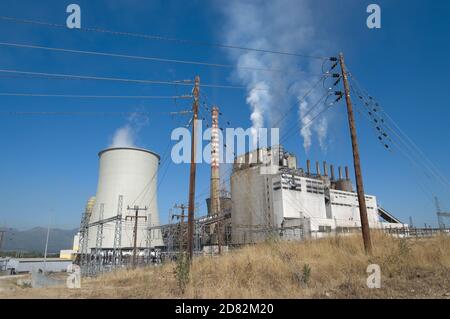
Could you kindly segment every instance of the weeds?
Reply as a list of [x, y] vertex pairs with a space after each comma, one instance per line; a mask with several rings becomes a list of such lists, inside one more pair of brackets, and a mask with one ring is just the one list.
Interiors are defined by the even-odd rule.
[[190, 262], [186, 254], [184, 253], [180, 253], [182, 254], [179, 254], [176, 262], [175, 273], [179, 290], [183, 294], [185, 293], [186, 287], [189, 282], [190, 276]]

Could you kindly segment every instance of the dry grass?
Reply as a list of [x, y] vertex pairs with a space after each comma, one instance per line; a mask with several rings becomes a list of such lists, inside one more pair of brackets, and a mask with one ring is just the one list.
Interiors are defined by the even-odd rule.
[[[303, 242], [269, 242], [236, 250], [220, 257], [202, 257], [195, 260], [192, 269], [191, 277], [184, 293], [180, 291], [174, 271], [176, 266], [172, 264], [144, 269], [119, 271], [101, 276], [95, 279], [87, 279], [82, 282], [82, 288], [72, 290], [61, 288], [35, 289], [20, 289], [13, 297], [74, 298], [419, 298], [450, 298], [450, 237], [438, 237], [430, 239], [397, 239], [373, 232], [374, 253], [369, 257], [364, 254], [360, 236], [339, 237]], [[365, 269], [371, 263], [380, 264], [382, 275], [382, 289], [368, 289], [366, 285], [367, 274]]]

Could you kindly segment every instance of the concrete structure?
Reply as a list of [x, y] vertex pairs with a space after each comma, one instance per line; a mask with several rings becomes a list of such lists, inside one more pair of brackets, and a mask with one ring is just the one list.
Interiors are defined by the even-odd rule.
[[[111, 221], [103, 225], [103, 230], [100, 225], [89, 226], [88, 245], [89, 250], [95, 249], [100, 240], [102, 249], [112, 249], [114, 245], [115, 227], [114, 219], [118, 214], [122, 214], [121, 249], [133, 249], [133, 234], [134, 220], [126, 219], [126, 217], [136, 214], [133, 210], [127, 210], [128, 205], [131, 209], [136, 205], [142, 208], [147, 207], [147, 211], [140, 211], [139, 215], [147, 218], [139, 218], [137, 234], [137, 247], [141, 249], [156, 246], [162, 245], [161, 235], [156, 230], [149, 233], [146, 228], [159, 225], [159, 217], [156, 192], [157, 184], [157, 174], [159, 163], [159, 155], [148, 150], [137, 148], [121, 147], [105, 149], [99, 153], [99, 176], [96, 197], [89, 220], [89, 224], [110, 219]], [[121, 213], [119, 206], [119, 195], [123, 197]], [[103, 237], [97, 235], [98, 230], [102, 232]]]
[[76, 254], [77, 251], [73, 250], [60, 250], [59, 258], [61, 259], [68, 260], [75, 260]]
[[214, 215], [219, 213], [221, 209], [220, 207], [219, 190], [220, 185], [219, 166], [219, 128], [218, 124], [219, 110], [217, 107], [213, 107], [211, 112], [212, 114], [211, 140], [211, 172], [210, 195], [210, 201], [209, 205], [208, 214]]
[[[284, 236], [290, 236], [299, 231], [302, 236], [314, 235], [320, 237], [332, 231], [348, 231], [353, 228], [360, 227], [359, 209], [357, 195], [353, 191], [347, 168], [343, 179], [340, 168], [339, 178], [335, 179], [333, 168], [329, 177], [326, 163], [324, 163], [323, 176], [320, 171], [320, 165], [316, 162], [316, 174], [311, 173], [309, 161], [307, 163], [307, 171], [297, 167], [295, 156], [284, 151], [280, 145], [270, 148], [259, 149], [242, 155], [236, 158], [231, 179], [232, 212], [231, 216], [233, 244], [253, 243], [266, 239], [269, 233]], [[366, 201], [370, 228], [397, 227], [404, 227], [404, 224], [382, 222], [379, 217], [377, 201], [375, 196], [366, 194]]]
[[71, 260], [55, 258], [47, 258], [45, 261], [44, 258], [10, 258], [7, 263], [6, 270], [10, 272], [10, 274], [29, 273], [35, 271], [44, 270], [44, 269], [48, 272], [66, 272], [67, 268], [72, 262]]

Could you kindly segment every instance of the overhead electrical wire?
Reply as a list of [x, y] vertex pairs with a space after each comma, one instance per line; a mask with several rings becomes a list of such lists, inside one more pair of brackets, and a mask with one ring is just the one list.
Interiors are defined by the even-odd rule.
[[123, 116], [128, 115], [145, 116], [158, 114], [173, 115], [182, 114], [186, 114], [191, 113], [191, 111], [171, 112], [94, 112], [82, 112], [78, 111], [74, 112], [62, 112], [54, 111], [56, 112], [48, 111], [33, 112], [23, 111], [0, 111], [0, 116], [38, 116], [42, 115], [49, 116], [80, 116], [78, 115], [85, 116]]
[[[29, 75], [36, 76], [52, 77], [64, 79], [69, 78], [73, 79], [90, 80], [110, 81], [117, 82], [121, 82], [138, 83], [145, 84], [168, 85], [179, 85], [190, 86], [192, 83], [170, 81], [158, 80], [133, 79], [125, 78], [93, 76], [65, 74], [56, 73], [38, 72], [25, 71], [8, 69], [0, 69], [0, 73]], [[202, 87], [211, 88], [236, 89], [248, 89], [244, 86], [236, 86], [216, 84], [201, 84]], [[265, 91], [267, 89], [257, 88], [252, 88], [252, 90]]]
[[5, 96], [28, 97], [48, 97], [69, 98], [104, 99], [185, 99], [193, 97], [189, 95], [179, 96], [160, 96], [138, 95], [90, 95], [68, 94], [57, 94], [35, 93], [30, 93], [8, 92], [0, 92], [0, 96]]
[[241, 66], [228, 64], [214, 63], [199, 61], [172, 59], [157, 57], [139, 56], [124, 54], [106, 52], [92, 51], [73, 49], [68, 49], [37, 45], [6, 42], [0, 42], [0, 46], [5, 46], [21, 48], [36, 49], [58, 52], [100, 56], [112, 57], [139, 60], [158, 62], [185, 64], [196, 65], [210, 67], [232, 69], [239, 69], [255, 71], [273, 72], [282, 73], [290, 73], [294, 72], [299, 73], [307, 73], [301, 71], [285, 70], [269, 68], [262, 68], [247, 66]]
[[[203, 41], [183, 39], [163, 36], [129, 32], [115, 31], [105, 29], [89, 27], [82, 27], [77, 29], [73, 29], [70, 31], [76, 31], [93, 32], [116, 35], [138, 38], [149, 40], [154, 40], [163, 41], [200, 46], [204, 46], [238, 50], [249, 51], [297, 57], [308, 58], [322, 60], [328, 59], [328, 57], [290, 52], [279, 51], [260, 48], [254, 48], [232, 45]], [[53, 27], [63, 29], [67, 29], [66, 25], [41, 21], [5, 16], [0, 16], [0, 20], [21, 23]]]
[[[333, 106], [333, 104], [329, 104], [331, 105], [328, 105], [319, 112], [315, 114], [313, 118], [305, 124], [304, 123], [300, 129], [301, 130], [302, 130], [308, 127], [318, 118], [327, 111]], [[284, 142], [294, 134], [297, 133], [297, 129], [298, 123], [297, 121], [293, 131], [290, 132], [292, 133], [288, 133], [280, 140], [280, 144], [282, 144]], [[322, 103], [323, 98], [321, 98], [315, 105], [314, 107], [318, 105], [321, 101]]]
[[[424, 167], [428, 169], [436, 178], [448, 188], [450, 189], [450, 183], [434, 164], [424, 153], [412, 140], [398, 125], [381, 106], [378, 102], [374, 102], [376, 106], [394, 126], [395, 128], [389, 126], [388, 123], [383, 123], [390, 131], [398, 137], [398, 138], [412, 154], [416, 155], [418, 160], [422, 161]], [[365, 90], [359, 89], [365, 95], [367, 100], [374, 100]], [[350, 79], [360, 88], [359, 84], [352, 74], [350, 74]]]

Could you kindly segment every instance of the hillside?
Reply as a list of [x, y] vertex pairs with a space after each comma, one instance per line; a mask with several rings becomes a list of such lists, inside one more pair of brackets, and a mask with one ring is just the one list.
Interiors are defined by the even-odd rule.
[[[106, 274], [97, 278], [83, 280], [81, 289], [50, 288], [44, 289], [27, 289], [17, 288], [14, 293], [0, 295], [2, 297], [84, 298], [415, 298], [419, 297], [432, 298], [450, 298], [450, 237], [441, 237], [429, 239], [396, 239], [378, 234], [373, 234], [374, 254], [370, 258], [363, 253], [360, 236], [338, 237], [321, 240], [301, 242], [272, 242], [241, 248], [219, 257], [203, 257], [195, 259], [190, 280], [183, 293], [175, 274], [176, 265], [172, 263], [163, 266], [134, 270], [124, 270]], [[366, 270], [368, 265], [375, 263], [381, 266], [381, 289], [369, 289], [366, 285], [367, 275]]]
[[[43, 253], [45, 249], [45, 245], [47, 232], [47, 228], [39, 227], [35, 227], [28, 230], [8, 229], [4, 241], [1, 251], [13, 251], [32, 252]], [[48, 251], [50, 253], [58, 253], [62, 249], [71, 249], [73, 245], [73, 236], [77, 233], [77, 229], [68, 230], [55, 228], [50, 230], [49, 238]]]

